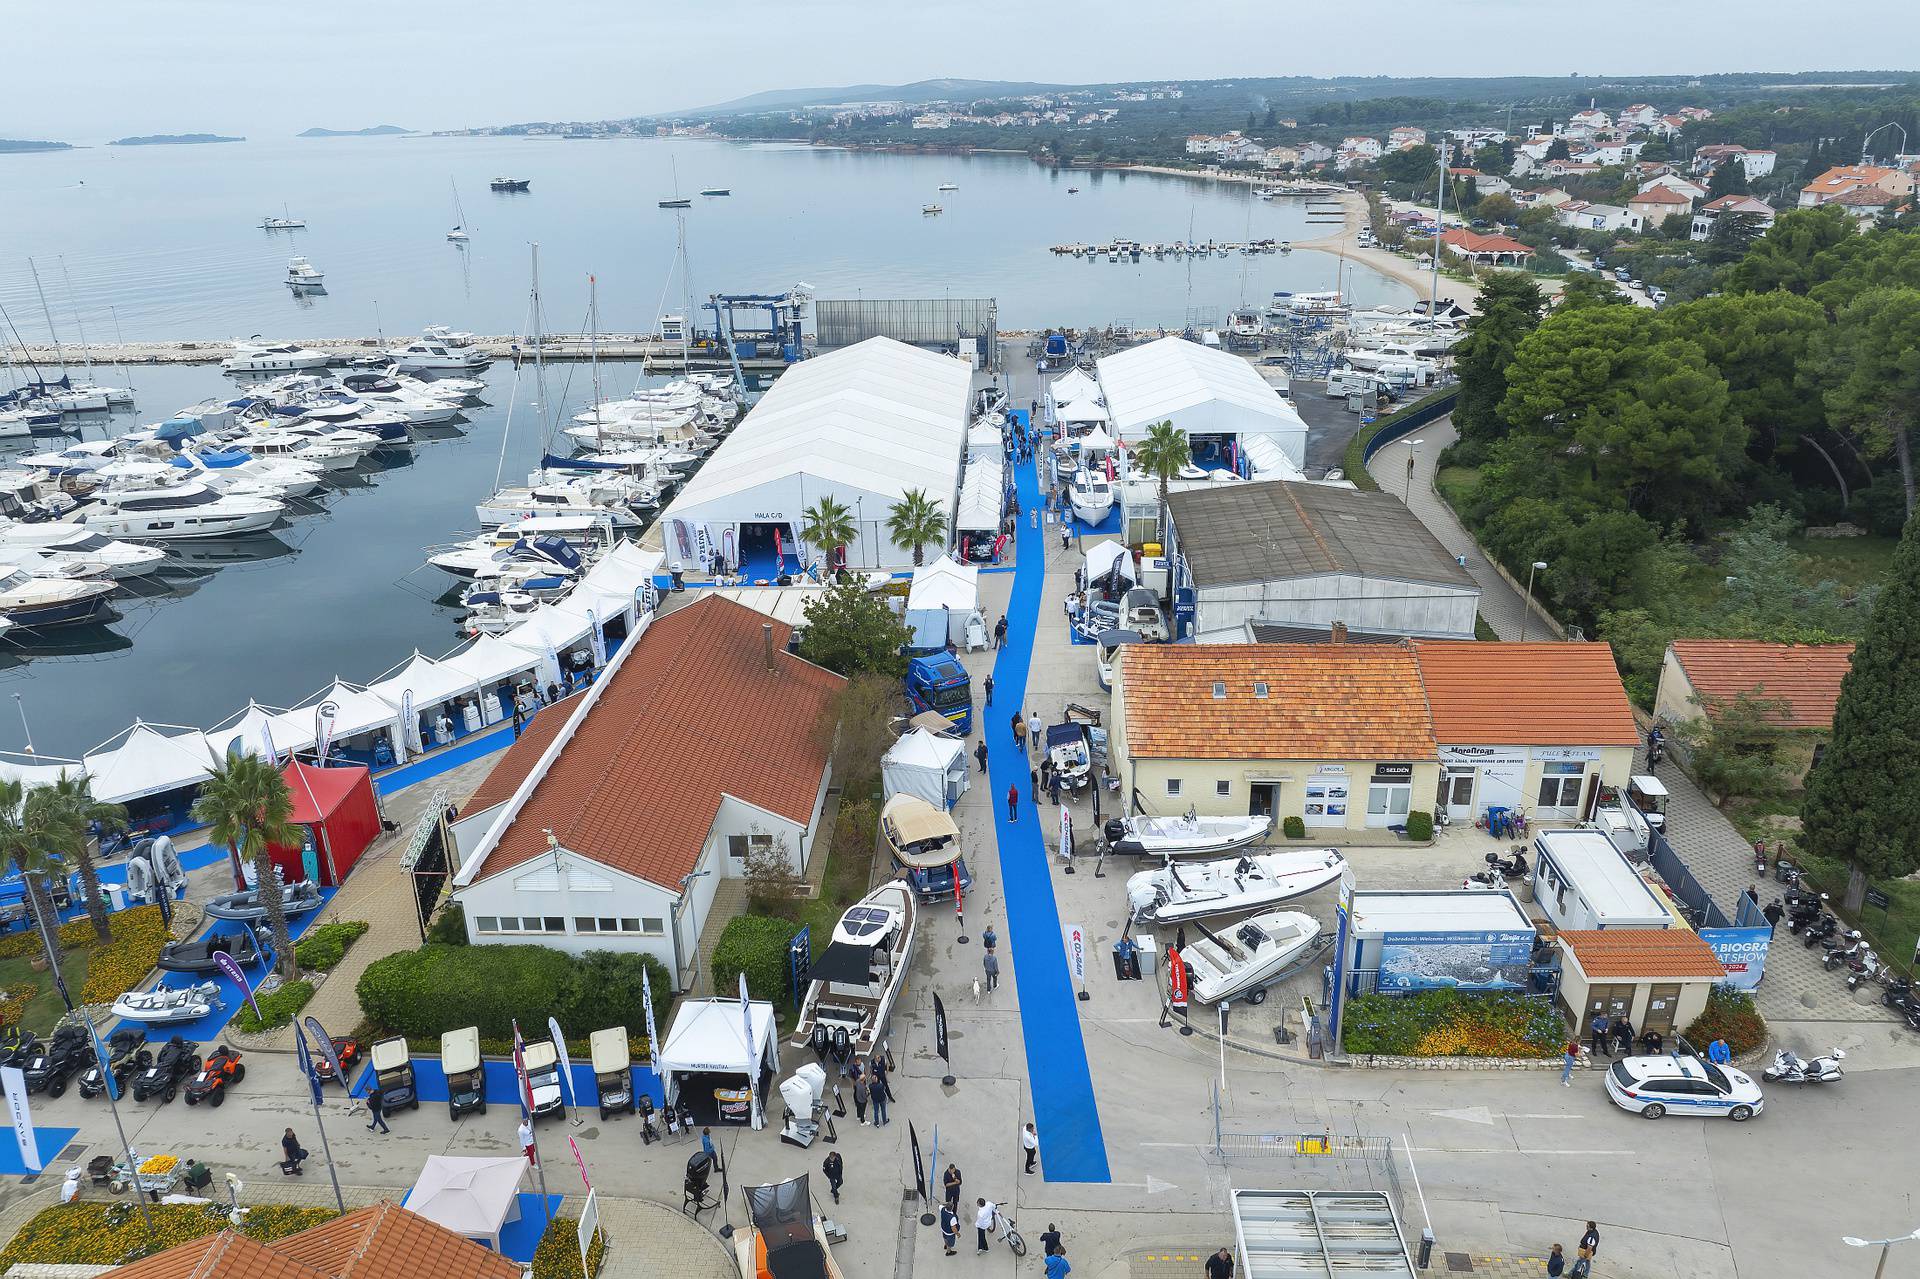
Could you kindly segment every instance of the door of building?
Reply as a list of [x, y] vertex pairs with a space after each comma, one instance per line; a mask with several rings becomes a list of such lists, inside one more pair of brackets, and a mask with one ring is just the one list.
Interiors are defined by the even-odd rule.
[[1450, 822], [1457, 824], [1470, 824], [1474, 818], [1474, 795], [1477, 770], [1471, 766], [1449, 766], [1443, 775], [1441, 781], [1440, 805], [1445, 811]]
[[1589, 988], [1579, 1034], [1584, 1039], [1590, 1034], [1593, 1018], [1600, 1013], [1605, 1013], [1611, 1019], [1628, 1016], [1632, 1009], [1634, 990], [1633, 985], [1596, 985]]
[[1366, 825], [1370, 828], [1381, 828], [1404, 825], [1410, 808], [1411, 786], [1407, 784], [1383, 783], [1376, 782], [1369, 786]]
[[1546, 762], [1542, 766], [1542, 772], [1537, 795], [1537, 817], [1572, 817], [1578, 814], [1582, 793], [1585, 765], [1581, 763]]
[[1273, 817], [1277, 811], [1278, 803], [1279, 784], [1271, 782], [1254, 782], [1249, 785], [1249, 814], [1253, 816]]
[[1303, 808], [1303, 822], [1306, 827], [1346, 827], [1349, 797], [1349, 784], [1347, 776], [1315, 774], [1306, 780]]
[[1675, 1020], [1681, 988], [1678, 984], [1659, 984], [1650, 987], [1647, 1008], [1640, 1031], [1644, 1033], [1651, 1031], [1660, 1033], [1664, 1037], [1670, 1037], [1676, 1030]]

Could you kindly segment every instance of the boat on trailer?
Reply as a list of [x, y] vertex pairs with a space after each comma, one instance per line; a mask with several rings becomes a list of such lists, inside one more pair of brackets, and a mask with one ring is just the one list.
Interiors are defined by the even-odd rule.
[[1103, 829], [1113, 853], [1160, 857], [1207, 856], [1231, 852], [1263, 840], [1272, 828], [1270, 816], [1199, 816], [1192, 807], [1186, 814], [1174, 817], [1132, 816], [1109, 819]]
[[1135, 924], [1176, 923], [1218, 915], [1253, 913], [1307, 895], [1337, 881], [1346, 869], [1345, 859], [1336, 848], [1279, 851], [1183, 865], [1169, 859], [1160, 868], [1138, 872], [1128, 879], [1128, 898]]
[[1321, 926], [1312, 916], [1293, 911], [1274, 911], [1240, 921], [1216, 933], [1196, 923], [1200, 938], [1179, 952], [1192, 971], [1191, 993], [1198, 1001], [1209, 1004], [1238, 997], [1253, 1005], [1264, 1001], [1266, 986], [1284, 972], [1320, 938]]
[[816, 1050], [832, 1050], [837, 1057], [850, 1050], [863, 1056], [872, 1053], [906, 981], [917, 920], [917, 895], [904, 879], [885, 882], [849, 908], [835, 927], [828, 946], [816, 957], [808, 974], [810, 981], [790, 1043], [800, 1047], [812, 1043]]

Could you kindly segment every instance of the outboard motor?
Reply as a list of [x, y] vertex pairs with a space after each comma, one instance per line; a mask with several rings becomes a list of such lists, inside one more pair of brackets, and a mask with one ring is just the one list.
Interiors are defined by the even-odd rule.
[[1127, 835], [1127, 829], [1125, 823], [1118, 818], [1108, 818], [1101, 829], [1109, 845], [1116, 845]]
[[832, 1032], [832, 1055], [837, 1062], [844, 1063], [848, 1060], [851, 1054], [852, 1044], [851, 1038], [845, 1026], [835, 1026]]
[[703, 1150], [697, 1150], [688, 1158], [683, 1184], [683, 1212], [695, 1213], [718, 1206], [717, 1201], [708, 1196], [708, 1185], [712, 1170], [712, 1158]]
[[825, 1058], [829, 1051], [829, 1033], [826, 1026], [816, 1023], [809, 1038], [809, 1045], [818, 1058]]

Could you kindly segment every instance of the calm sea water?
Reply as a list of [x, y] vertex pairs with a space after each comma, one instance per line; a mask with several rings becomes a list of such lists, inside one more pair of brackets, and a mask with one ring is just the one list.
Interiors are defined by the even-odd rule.
[[[1346, 289], [1362, 305], [1408, 299], [1401, 285], [1322, 253], [1115, 264], [1054, 257], [1047, 248], [1067, 241], [1313, 239], [1302, 201], [1259, 201], [1247, 190], [1150, 175], [1046, 171], [1018, 155], [912, 156], [696, 141], [407, 138], [270, 141], [184, 147], [97, 148], [0, 158], [0, 301], [28, 340], [44, 340], [46, 327], [26, 262], [36, 260], [63, 341], [78, 337], [60, 259], [91, 339], [155, 339], [402, 334], [436, 322], [490, 334], [527, 331], [528, 241], [538, 241], [551, 332], [584, 328], [587, 273], [598, 275], [603, 328], [647, 332], [662, 311], [681, 311], [686, 289], [673, 277], [675, 218], [655, 204], [678, 189], [695, 200], [687, 222], [694, 294], [780, 292], [804, 280], [822, 297], [997, 297], [1003, 327], [1113, 323], [1179, 326], [1191, 309], [1216, 312], [1284, 290]], [[326, 275], [326, 296], [295, 299], [282, 282], [291, 254], [304, 254]], [[310, 222], [307, 231], [264, 233], [259, 220], [284, 208]], [[532, 179], [528, 194], [492, 194], [486, 184], [497, 173]], [[472, 241], [464, 250], [446, 241], [457, 194]], [[693, 195], [704, 187], [730, 187], [726, 199]], [[921, 205], [938, 202], [947, 212], [923, 217]]]
[[[1115, 264], [1055, 258], [1047, 246], [1068, 241], [1281, 238], [1315, 236], [1298, 202], [1259, 202], [1247, 192], [1143, 175], [1054, 174], [1015, 156], [918, 157], [717, 143], [487, 139], [352, 139], [86, 150], [0, 157], [0, 303], [24, 340], [45, 341], [46, 326], [26, 261], [36, 260], [60, 339], [187, 339], [403, 335], [435, 322], [493, 334], [527, 331], [528, 242], [539, 241], [548, 331], [584, 328], [589, 271], [597, 277], [603, 330], [649, 331], [660, 313], [683, 311], [686, 286], [674, 276], [675, 220], [656, 200], [726, 186], [732, 197], [695, 200], [687, 221], [693, 292], [777, 292], [804, 280], [822, 297], [998, 297], [1003, 326], [1183, 323], [1191, 310], [1216, 312], [1279, 290], [1334, 289], [1339, 260], [1320, 253]], [[121, 601], [119, 623], [67, 636], [64, 650], [0, 648], [0, 693], [16, 694], [40, 753], [76, 755], [140, 719], [208, 728], [252, 699], [291, 706], [339, 677], [365, 683], [420, 650], [437, 656], [455, 645], [455, 610], [434, 602], [448, 581], [422, 565], [424, 548], [475, 530], [474, 503], [537, 463], [540, 441], [523, 384], [511, 434], [504, 434], [513, 370], [502, 364], [487, 375], [494, 392], [466, 425], [350, 482], [270, 537], [187, 549], [190, 563], [158, 595]], [[134, 367], [138, 412], [88, 424], [89, 436], [119, 431], [232, 388], [215, 367]], [[548, 379], [555, 416], [575, 412], [591, 397], [585, 366], [555, 366]], [[327, 275], [327, 295], [296, 300], [281, 282], [290, 254], [305, 254]], [[1339, 283], [1362, 305], [1407, 299], [1398, 284], [1349, 267]], [[0, 750], [24, 745], [22, 718], [0, 700]], [[284, 206], [311, 229], [267, 234], [256, 224]], [[445, 241], [457, 193], [473, 241], [464, 251]], [[533, 179], [529, 194], [494, 195], [486, 182], [497, 173]], [[637, 371], [607, 367], [608, 394], [625, 393]]]

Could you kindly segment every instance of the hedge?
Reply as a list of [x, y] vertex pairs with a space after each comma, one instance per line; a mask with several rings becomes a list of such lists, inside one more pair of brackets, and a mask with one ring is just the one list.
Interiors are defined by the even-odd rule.
[[1298, 815], [1288, 815], [1283, 820], [1282, 826], [1284, 837], [1291, 839], [1301, 839], [1305, 837], [1306, 830], [1303, 818]]
[[456, 901], [446, 905], [432, 921], [428, 928], [426, 940], [431, 943], [460, 946], [469, 944], [463, 905]]
[[644, 1025], [640, 982], [651, 979], [657, 1021], [664, 1023], [671, 1000], [671, 981], [663, 964], [649, 955], [594, 951], [577, 958], [539, 945], [457, 946], [430, 944], [373, 961], [355, 987], [363, 1012], [378, 1028], [412, 1038], [429, 1038], [469, 1025], [478, 1027], [483, 1039], [509, 1040], [516, 1019], [525, 1034], [537, 1033], [551, 1016], [579, 1031], [621, 1024]]
[[1558, 1056], [1566, 1040], [1565, 1026], [1549, 1002], [1514, 994], [1468, 993], [1443, 989], [1406, 994], [1369, 993], [1349, 1000], [1342, 1018], [1342, 1038], [1348, 1053], [1427, 1057], [1460, 1056], [1519, 1058]]
[[789, 971], [788, 946], [798, 929], [791, 921], [759, 915], [741, 915], [729, 922], [713, 952], [712, 967], [715, 990], [723, 994], [736, 990], [740, 973], [745, 974], [750, 995], [779, 1004], [788, 996]]
[[270, 994], [255, 997], [263, 1018], [255, 1019], [251, 1010], [243, 1002], [232, 1022], [239, 1031], [251, 1033], [275, 1029], [288, 1025], [313, 996], [316, 987], [303, 979], [284, 983]]
[[597, 1230], [589, 1247], [588, 1265], [583, 1272], [577, 1237], [578, 1218], [555, 1215], [551, 1220], [538, 1245], [532, 1261], [532, 1279], [586, 1279], [590, 1275], [598, 1273], [605, 1257], [606, 1239], [604, 1231]]
[[1427, 811], [1413, 810], [1408, 813], [1406, 824], [1407, 839], [1416, 842], [1427, 842], [1433, 839], [1433, 815]]
[[[127, 1199], [116, 1203], [82, 1201], [45, 1208], [27, 1222], [0, 1253], [0, 1272], [20, 1263], [110, 1265], [197, 1240], [226, 1228], [224, 1220], [212, 1218], [198, 1205], [150, 1205], [147, 1210], [154, 1224], [153, 1239], [149, 1241], [140, 1214]], [[335, 1210], [276, 1204], [249, 1206], [240, 1232], [256, 1240], [272, 1241], [336, 1219]]]
[[306, 971], [327, 971], [335, 967], [341, 960], [349, 946], [369, 929], [369, 924], [364, 921], [336, 921], [313, 927], [295, 943], [295, 959], [299, 968]]
[[1684, 1030], [1687, 1040], [1703, 1051], [1715, 1039], [1725, 1039], [1733, 1056], [1740, 1056], [1762, 1047], [1767, 1042], [1767, 1027], [1750, 993], [1720, 986], [1711, 989], [1703, 1013]]

